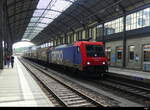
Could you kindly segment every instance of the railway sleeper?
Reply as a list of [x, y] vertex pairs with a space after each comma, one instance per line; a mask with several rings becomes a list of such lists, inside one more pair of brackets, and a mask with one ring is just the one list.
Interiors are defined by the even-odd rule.
[[75, 94], [74, 95], [70, 94], [67, 94], [63, 95], [65, 94], [60, 94], [59, 97], [74, 97], [72, 96], [77, 97], [79, 96]]
[[61, 96], [64, 95], [68, 96], [75, 95], [75, 93], [61, 93], [57, 95]]
[[92, 103], [83, 103], [81, 104], [73, 105], [70, 107], [96, 107], [93, 105], [90, 104]]
[[66, 104], [70, 105], [74, 105], [75, 103], [75, 105], [83, 103], [90, 103], [88, 101], [83, 99], [84, 100], [76, 101], [71, 101], [68, 103]]
[[74, 98], [78, 97], [78, 95], [74, 95], [72, 96], [59, 96], [63, 99], [70, 98]]
[[60, 90], [54, 92], [58, 93], [62, 94], [60, 93], [64, 94], [65, 92], [65, 94], [69, 93], [73, 93], [70, 91], [58, 91]]
[[83, 98], [79, 97], [75, 97], [77, 98], [66, 98], [64, 99], [63, 97], [63, 100], [68, 101], [74, 101], [83, 100]]
[[73, 103], [76, 102], [74, 103], [80, 102], [78, 103], [83, 103], [88, 102], [84, 99], [76, 100], [71, 99], [73, 100], [63, 100], [66, 102], [70, 104], [71, 102], [71, 105], [73, 101]]
[[137, 94], [144, 96], [146, 95], [146, 92], [141, 92]]

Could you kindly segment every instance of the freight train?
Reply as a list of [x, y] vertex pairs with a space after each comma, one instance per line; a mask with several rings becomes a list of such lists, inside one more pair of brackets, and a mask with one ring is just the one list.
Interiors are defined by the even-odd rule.
[[108, 60], [105, 54], [105, 51], [104, 46], [102, 42], [82, 41], [78, 41], [76, 42], [75, 42], [71, 45], [62, 45], [55, 47], [47, 48], [43, 48], [31, 49], [24, 54], [24, 57], [29, 59], [36, 60], [41, 61], [39, 62], [47, 63], [50, 65], [57, 65], [58, 67], [69, 68], [73, 69], [74, 70], [80, 71], [87, 74], [88, 75], [96, 75], [101, 76], [104, 74], [102, 73], [108, 72]]

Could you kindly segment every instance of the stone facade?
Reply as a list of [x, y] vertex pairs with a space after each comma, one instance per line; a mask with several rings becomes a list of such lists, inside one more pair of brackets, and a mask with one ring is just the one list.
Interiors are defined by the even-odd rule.
[[[134, 69], [139, 70], [143, 70], [144, 57], [144, 53], [143, 46], [149, 44], [150, 46], [150, 37], [140, 37], [142, 38], [137, 38], [127, 39], [127, 43], [126, 52], [127, 56], [126, 54], [126, 68]], [[122, 47], [123, 49], [123, 41], [121, 40], [117, 40], [119, 41], [114, 41], [106, 42], [106, 48], [111, 48], [110, 62], [111, 66], [122, 67], [122, 60], [118, 61], [120, 60], [117, 60], [117, 47]], [[129, 46], [135, 46], [134, 51], [134, 58], [133, 60], [129, 60]], [[135, 59], [135, 54], [138, 58], [138, 60]]]

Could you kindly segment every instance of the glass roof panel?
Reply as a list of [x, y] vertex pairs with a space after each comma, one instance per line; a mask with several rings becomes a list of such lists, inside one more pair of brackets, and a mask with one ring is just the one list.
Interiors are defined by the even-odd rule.
[[39, 30], [34, 30], [33, 32], [39, 33], [41, 31]]
[[65, 0], [61, 0], [57, 1], [51, 9], [61, 11], [63, 11], [71, 5], [72, 3]]
[[31, 22], [38, 22], [39, 17], [33, 17], [32, 19], [31, 17]]
[[44, 9], [48, 6], [51, 1], [54, 1], [52, 0], [39, 0], [39, 2], [37, 6], [38, 10], [40, 8], [44, 8]]
[[34, 28], [30, 26], [28, 26], [26, 30], [29, 30]]
[[41, 16], [43, 14], [44, 10], [35, 10], [34, 14], [32, 15], [35, 16]]
[[44, 29], [40, 27], [36, 27], [33, 29], [37, 30], [41, 30], [40, 31]]
[[[34, 11], [33, 16], [30, 21], [30, 23], [29, 23], [27, 28], [24, 34], [23, 39], [26, 38], [30, 39], [31, 40], [35, 37], [46, 27], [56, 18], [65, 10], [72, 5], [73, 2], [77, 0], [39, 0], [39, 2], [37, 6], [37, 9]], [[27, 32], [31, 32], [29, 34], [25, 33]]]
[[25, 33], [27, 33], [31, 32], [31, 30], [26, 30]]
[[28, 27], [29, 26], [35, 26], [36, 23], [29, 23]]
[[41, 18], [40, 21], [41, 23], [45, 23], [48, 24], [54, 20], [46, 18]]
[[55, 19], [55, 18], [61, 14], [62, 13], [51, 11], [47, 11], [46, 15], [44, 16], [46, 17]]
[[45, 24], [40, 23], [37, 25], [44, 28], [47, 27], [48, 24]]

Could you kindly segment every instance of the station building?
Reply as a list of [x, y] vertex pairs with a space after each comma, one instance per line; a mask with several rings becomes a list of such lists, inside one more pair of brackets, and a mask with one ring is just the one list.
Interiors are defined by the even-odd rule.
[[[48, 5], [40, 5], [43, 4], [42, 0], [34, 0], [23, 2], [20, 0], [17, 1], [13, 0], [2, 0], [1, 5], [1, 16], [4, 16], [0, 21], [0, 26], [4, 28], [1, 29], [1, 45], [0, 43], [2, 54], [1, 52], [0, 58], [2, 63], [0, 63], [1, 67], [3, 67], [3, 56], [8, 53], [12, 53], [12, 44], [21, 40], [27, 40], [32, 42], [36, 44], [36, 48], [43, 48], [52, 46], [56, 46], [64, 44], [71, 44], [76, 41], [92, 38], [92, 41], [101, 41], [105, 43], [105, 49], [109, 60], [110, 66], [117, 67], [146, 71], [150, 71], [150, 31], [150, 0], [114, 0], [105, 0], [101, 1], [97, 0], [70, 0], [58, 2], [58, 4], [52, 8], [51, 5], [56, 3], [54, 1]], [[59, 6], [62, 2], [65, 6], [61, 8]], [[47, 0], [47, 4], [49, 1]]]
[[105, 44], [105, 49], [109, 60], [110, 66], [117, 67], [122, 67], [130, 69], [146, 71], [150, 71], [150, 32], [149, 34], [150, 26], [150, 10], [149, 6], [145, 6], [138, 8], [129, 12], [122, 16], [118, 17], [116, 17], [110, 20], [103, 23], [103, 24], [96, 22], [91, 23], [86, 29], [84, 28], [79, 28], [74, 31], [76, 32], [69, 32], [65, 35], [60, 35], [60, 37], [56, 37], [53, 41], [39, 45], [43, 48], [50, 46], [55, 46], [63, 44], [70, 44], [76, 41], [85, 39], [92, 38], [93, 41], [103, 41]]

